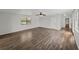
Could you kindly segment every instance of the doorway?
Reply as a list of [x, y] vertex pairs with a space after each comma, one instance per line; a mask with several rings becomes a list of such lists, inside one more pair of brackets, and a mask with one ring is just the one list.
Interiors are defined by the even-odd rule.
[[69, 23], [69, 18], [65, 18], [65, 30], [69, 31], [70, 30]]

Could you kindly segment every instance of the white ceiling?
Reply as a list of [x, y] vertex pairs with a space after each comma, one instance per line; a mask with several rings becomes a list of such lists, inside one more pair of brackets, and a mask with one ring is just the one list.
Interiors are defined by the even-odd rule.
[[51, 15], [59, 14], [70, 13], [74, 10], [72, 9], [0, 9], [0, 13], [14, 13], [18, 14], [31, 15], [39, 14], [39, 12], [43, 12], [44, 14]]

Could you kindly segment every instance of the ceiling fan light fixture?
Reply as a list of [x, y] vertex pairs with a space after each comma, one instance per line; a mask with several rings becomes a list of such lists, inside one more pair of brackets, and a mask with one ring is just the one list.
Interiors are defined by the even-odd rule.
[[38, 14], [36, 15], [38, 16], [43, 15], [41, 16], [46, 16], [46, 14], [44, 14], [41, 12]]

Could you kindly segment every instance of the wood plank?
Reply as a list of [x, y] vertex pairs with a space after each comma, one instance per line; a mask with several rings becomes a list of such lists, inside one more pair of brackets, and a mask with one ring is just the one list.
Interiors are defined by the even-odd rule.
[[31, 29], [18, 32], [12, 33], [14, 34], [10, 33], [12, 34], [1, 36], [3, 37], [0, 36], [1, 37], [0, 40], [0, 49], [3, 50], [77, 50], [78, 49], [76, 43], [74, 39], [74, 37], [71, 32], [62, 30], [58, 30], [52, 29], [43, 28], [39, 27], [40, 28], [35, 28]]

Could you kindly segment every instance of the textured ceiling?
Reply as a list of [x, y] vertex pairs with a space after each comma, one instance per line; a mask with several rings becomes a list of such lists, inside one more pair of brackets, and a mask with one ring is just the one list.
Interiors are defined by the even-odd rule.
[[50, 15], [61, 14], [70, 13], [74, 10], [72, 9], [0, 9], [0, 13], [14, 13], [18, 14], [31, 15], [39, 14], [39, 12], [41, 12], [45, 14]]

